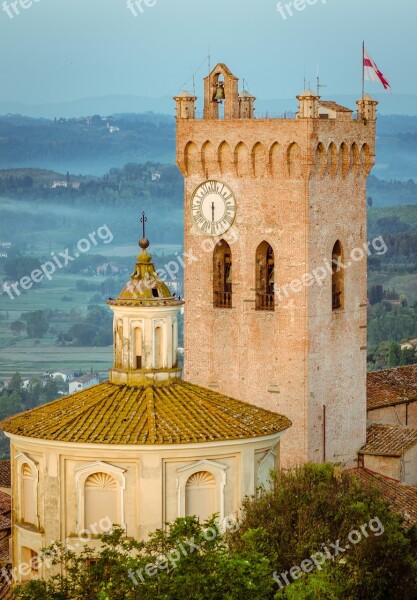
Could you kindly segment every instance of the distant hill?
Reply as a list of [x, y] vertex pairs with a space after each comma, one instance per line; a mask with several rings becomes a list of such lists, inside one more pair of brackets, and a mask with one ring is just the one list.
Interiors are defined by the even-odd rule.
[[[59, 102], [34, 105], [12, 101], [0, 101], [0, 114], [19, 114], [31, 117], [52, 119], [56, 117], [73, 118], [81, 115], [127, 113], [144, 113], [149, 111], [174, 116], [174, 99], [175, 91], [171, 95], [158, 98], [152, 98], [130, 95], [116, 95], [100, 97], [83, 98], [66, 102]], [[371, 93], [380, 103], [379, 108], [380, 115], [417, 115], [417, 95], [377, 93]], [[266, 113], [275, 114], [281, 114], [285, 111], [295, 111], [297, 106], [296, 95], [303, 90], [295, 90], [293, 98], [269, 99], [258, 98], [256, 102], [256, 110], [259, 115]], [[356, 95], [334, 95], [325, 93], [322, 98], [334, 100], [355, 110], [360, 93]], [[200, 96], [197, 109], [201, 111], [202, 107]]]
[[[153, 112], [141, 113], [105, 113], [84, 117], [48, 119], [11, 115], [0, 117], [0, 169], [25, 167], [34, 167], [62, 172], [101, 176], [114, 167], [119, 168], [129, 162], [139, 163], [152, 162], [170, 164], [175, 163], [175, 120], [173, 116]], [[379, 115], [377, 125], [376, 165], [372, 173], [380, 179], [405, 181], [417, 178], [417, 116]], [[398, 203], [398, 198], [394, 198], [378, 188], [375, 199], [379, 205]], [[276, 105], [277, 111], [268, 112], [269, 116], [282, 116], [287, 105]], [[417, 202], [415, 195], [411, 197], [407, 189], [405, 203], [412, 204]]]

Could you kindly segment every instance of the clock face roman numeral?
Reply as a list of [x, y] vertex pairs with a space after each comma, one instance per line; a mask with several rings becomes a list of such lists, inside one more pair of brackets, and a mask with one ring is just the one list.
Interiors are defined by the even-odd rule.
[[227, 231], [234, 222], [236, 211], [236, 202], [232, 190], [224, 183], [214, 180], [208, 180], [201, 184], [195, 191], [192, 198], [191, 206], [193, 219], [198, 228], [204, 233], [210, 235], [221, 235]]

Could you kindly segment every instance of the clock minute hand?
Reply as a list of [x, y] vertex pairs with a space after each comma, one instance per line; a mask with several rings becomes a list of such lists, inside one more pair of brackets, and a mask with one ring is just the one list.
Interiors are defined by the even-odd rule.
[[212, 203], [212, 222], [214, 223], [215, 207], [214, 200]]

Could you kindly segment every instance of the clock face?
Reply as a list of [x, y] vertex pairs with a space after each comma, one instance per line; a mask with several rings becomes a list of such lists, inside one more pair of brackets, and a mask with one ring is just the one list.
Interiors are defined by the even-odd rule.
[[214, 180], [208, 180], [199, 185], [192, 196], [191, 205], [193, 219], [198, 228], [205, 234], [215, 236], [224, 234], [230, 228], [234, 221], [236, 213], [236, 201], [233, 193], [229, 186], [221, 182]]

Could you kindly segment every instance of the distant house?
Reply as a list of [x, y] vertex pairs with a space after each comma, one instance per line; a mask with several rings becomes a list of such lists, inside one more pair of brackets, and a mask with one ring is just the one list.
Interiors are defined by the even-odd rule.
[[116, 126], [111, 125], [108, 123], [107, 122], [107, 127], [110, 134], [115, 133], [120, 131], [120, 128]]
[[69, 383], [69, 393], [72, 394], [86, 389], [90, 387], [99, 383], [99, 378], [95, 375], [83, 375], [83, 376], [76, 378]]
[[105, 275], [122, 274], [128, 271], [127, 267], [118, 263], [112, 262], [108, 262], [100, 264], [96, 268], [96, 275]]
[[58, 377], [62, 377], [62, 378], [64, 382], [68, 382], [74, 380], [75, 376], [74, 372], [70, 370], [63, 370], [57, 372], [51, 373], [51, 377], [54, 378]]
[[151, 179], [153, 182], [162, 180], [161, 179], [161, 174], [157, 172], [154, 173], [152, 173], [151, 178]]
[[401, 350], [408, 349], [412, 350], [416, 350], [417, 346], [417, 339], [413, 339], [401, 344]]
[[1, 244], [0, 242], [0, 247], [4, 249], [10, 249], [12, 247], [12, 243], [10, 242], [2, 242]]
[[8, 253], [6, 252], [1, 252], [0, 250], [0, 258], [3, 258], [7, 259], [8, 257]]
[[61, 188], [66, 188], [68, 187], [68, 183], [66, 180], [62, 180], [60, 181], [54, 181], [51, 187], [52, 189]]

